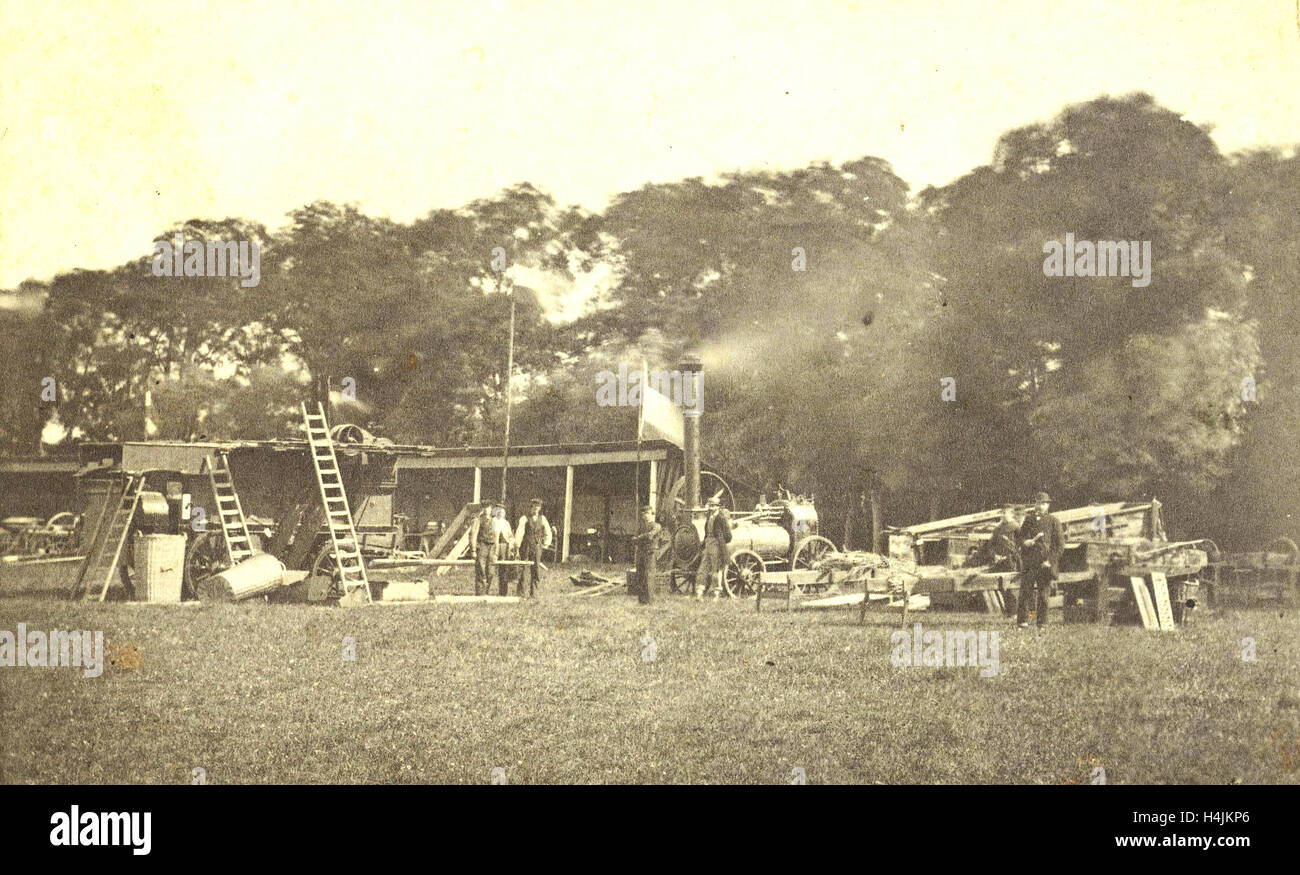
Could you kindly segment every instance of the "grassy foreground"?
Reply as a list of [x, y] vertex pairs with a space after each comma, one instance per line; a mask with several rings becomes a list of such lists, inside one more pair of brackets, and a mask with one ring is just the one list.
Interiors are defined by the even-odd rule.
[[[874, 614], [858, 627], [855, 610], [755, 613], [752, 601], [698, 604], [670, 595], [646, 609], [625, 596], [563, 598], [569, 584], [554, 573], [541, 600], [521, 605], [407, 605], [346, 609], [260, 603], [223, 606], [86, 605], [14, 599], [0, 601], [0, 629], [103, 629], [107, 659], [103, 676], [88, 680], [76, 669], [0, 667], [0, 781], [8, 783], [189, 783], [194, 767], [203, 767], [208, 783], [489, 783], [499, 768], [509, 783], [786, 783], [802, 768], [808, 783], [1086, 783], [1089, 763], [1103, 765], [1108, 783], [1298, 783], [1300, 762], [1300, 615], [1290, 609], [1200, 617], [1178, 634], [1055, 624], [1044, 633], [1015, 631], [1010, 621], [976, 614], [913, 614], [928, 629], [999, 630], [1000, 674], [989, 679], [968, 668], [896, 668], [889, 663], [896, 615]], [[1257, 660], [1242, 660], [1242, 637], [1256, 639]], [[344, 637], [355, 639], [356, 661], [343, 661]]]

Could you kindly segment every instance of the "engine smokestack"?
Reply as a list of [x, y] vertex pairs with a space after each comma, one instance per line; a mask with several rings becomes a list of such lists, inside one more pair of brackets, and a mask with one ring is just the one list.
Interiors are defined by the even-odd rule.
[[698, 356], [688, 355], [683, 357], [677, 367], [683, 376], [683, 380], [690, 379], [694, 385], [694, 397], [698, 402], [693, 409], [685, 409], [684, 414], [684, 456], [686, 499], [688, 511], [692, 511], [701, 505], [700, 489], [701, 485], [701, 432], [700, 415], [702, 408], [702, 361]]

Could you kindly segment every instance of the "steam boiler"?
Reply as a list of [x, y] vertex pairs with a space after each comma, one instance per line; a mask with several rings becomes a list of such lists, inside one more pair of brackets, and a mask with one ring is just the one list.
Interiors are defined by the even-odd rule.
[[[760, 502], [752, 512], [731, 512], [732, 540], [727, 544], [728, 562], [724, 577], [724, 589], [733, 597], [753, 595], [759, 574], [766, 570], [814, 569], [826, 555], [838, 552], [830, 539], [818, 535], [818, 516], [813, 499], [788, 495], [770, 503]], [[672, 532], [673, 567], [672, 586], [678, 592], [691, 592], [703, 550], [703, 536], [708, 512], [696, 510], [689, 521], [680, 521]]]

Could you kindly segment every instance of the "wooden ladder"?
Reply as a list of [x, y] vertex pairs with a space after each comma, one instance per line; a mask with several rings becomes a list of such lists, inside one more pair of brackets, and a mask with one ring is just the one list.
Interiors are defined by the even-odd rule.
[[[116, 506], [95, 548], [91, 551], [79, 577], [76, 589], [82, 599], [88, 601], [93, 599], [98, 587], [98, 601], [104, 601], [120, 564], [121, 555], [138, 506], [145, 479], [144, 475], [129, 476], [126, 486], [116, 502]], [[112, 505], [114, 499], [108, 497], [107, 502]]]
[[318, 402], [315, 413], [310, 413], [305, 403], [301, 405], [306, 429], [309, 448], [326, 517], [326, 523], [333, 549], [344, 598], [354, 589], [364, 589], [366, 602], [373, 601], [351, 513], [323, 407]]
[[228, 559], [232, 567], [254, 555], [252, 544], [241, 502], [235, 489], [227, 455], [224, 451], [219, 451], [213, 456], [206, 457], [204, 463], [208, 473], [220, 523]]

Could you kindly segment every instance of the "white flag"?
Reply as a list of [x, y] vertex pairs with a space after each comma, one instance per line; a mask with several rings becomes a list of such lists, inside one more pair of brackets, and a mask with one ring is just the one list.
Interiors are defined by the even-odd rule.
[[660, 391], [661, 386], [650, 384], [648, 370], [643, 360], [641, 388], [641, 399], [638, 429], [638, 440], [646, 438], [667, 440], [680, 448], [684, 447], [684, 424], [682, 408], [671, 399]]

